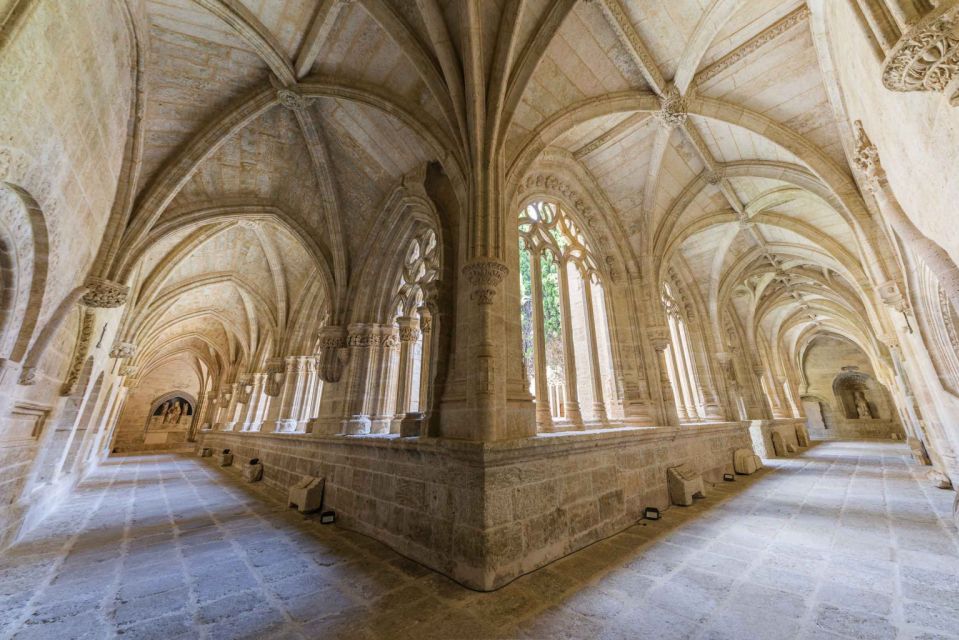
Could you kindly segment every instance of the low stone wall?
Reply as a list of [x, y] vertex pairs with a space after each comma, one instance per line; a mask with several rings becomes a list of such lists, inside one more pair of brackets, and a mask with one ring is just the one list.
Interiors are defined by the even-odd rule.
[[777, 457], [773, 444], [772, 433], [778, 433], [782, 436], [785, 443], [790, 444], [799, 451], [799, 443], [796, 431], [797, 425], [805, 425], [805, 419], [782, 419], [778, 420], [754, 420], [749, 423], [749, 430], [752, 441], [752, 447], [761, 458], [770, 459]]
[[666, 468], [687, 462], [714, 481], [732, 464], [733, 450], [751, 446], [745, 423], [671, 428], [627, 428], [546, 435], [497, 443], [483, 443], [390, 436], [321, 436], [203, 431], [197, 446], [233, 450], [236, 465], [256, 456], [264, 463], [264, 484], [284, 500], [288, 487], [306, 474], [326, 477], [324, 508], [336, 510], [339, 524], [382, 541], [399, 552], [477, 590], [495, 590], [515, 578], [596, 541], [616, 533], [638, 521], [645, 506], [667, 507]]
[[826, 439], [856, 439], [871, 438], [889, 440], [894, 435], [898, 435], [905, 440], [905, 433], [898, 420], [874, 419], [844, 419], [838, 421], [834, 428], [824, 429]]

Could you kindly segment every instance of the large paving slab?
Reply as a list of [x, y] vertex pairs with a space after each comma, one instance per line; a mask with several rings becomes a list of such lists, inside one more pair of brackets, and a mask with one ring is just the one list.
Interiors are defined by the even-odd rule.
[[0, 558], [0, 634], [4, 638], [477, 638], [692, 638], [701, 639], [798, 638], [959, 639], [959, 540], [950, 519], [952, 492], [933, 489], [925, 480], [925, 469], [912, 464], [904, 444], [879, 442], [829, 442], [753, 476], [717, 486], [692, 508], [671, 508], [660, 523], [644, 523], [521, 578], [495, 593], [475, 593], [398, 555], [371, 539], [297, 515], [198, 459], [171, 454], [112, 458], [78, 488], [66, 505]]

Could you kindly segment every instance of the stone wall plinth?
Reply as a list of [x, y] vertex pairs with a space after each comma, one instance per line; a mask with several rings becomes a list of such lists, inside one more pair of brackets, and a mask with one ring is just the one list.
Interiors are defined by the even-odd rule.
[[797, 425], [805, 425], [805, 419], [781, 419], [777, 420], [754, 420], [749, 423], [749, 429], [752, 442], [752, 447], [759, 456], [765, 459], [777, 458], [772, 439], [772, 433], [779, 433], [782, 437], [784, 442], [791, 445], [799, 451], [799, 443], [796, 431]]
[[304, 474], [326, 477], [324, 508], [336, 509], [340, 525], [368, 535], [475, 590], [495, 590], [515, 578], [596, 541], [616, 533], [638, 521], [645, 506], [668, 507], [666, 468], [687, 462], [709, 479], [717, 480], [732, 463], [734, 449], [751, 447], [746, 424], [731, 423], [675, 428], [619, 428], [545, 435], [489, 444], [433, 439], [402, 439], [391, 435], [318, 437], [292, 434], [201, 432], [199, 446], [232, 449], [239, 461], [258, 456], [264, 464], [264, 483], [281, 497]]

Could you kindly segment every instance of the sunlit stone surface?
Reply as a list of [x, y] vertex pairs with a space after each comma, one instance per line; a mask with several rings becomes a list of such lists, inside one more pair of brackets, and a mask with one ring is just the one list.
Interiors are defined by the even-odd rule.
[[4, 556], [0, 576], [3, 634], [17, 638], [127, 637], [142, 638], [828, 638], [959, 638], [959, 546], [951, 519], [950, 493], [930, 488], [903, 444], [836, 442], [817, 445], [798, 458], [774, 461], [766, 471], [712, 487], [709, 498], [689, 508], [671, 507], [659, 523], [645, 522], [521, 578], [491, 595], [470, 591], [367, 538], [308, 520], [252, 492], [233, 475], [192, 458], [164, 455], [122, 457], [110, 461], [81, 485], [65, 506]]

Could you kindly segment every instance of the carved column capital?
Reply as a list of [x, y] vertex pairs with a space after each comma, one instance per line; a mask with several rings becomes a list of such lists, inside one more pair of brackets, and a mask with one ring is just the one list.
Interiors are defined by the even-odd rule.
[[485, 259], [479, 259], [464, 266], [462, 271], [472, 287], [471, 298], [481, 305], [491, 305], [494, 299], [498, 286], [510, 271], [506, 265], [497, 261]]
[[419, 321], [417, 318], [409, 317], [402, 317], [397, 320], [399, 327], [398, 335], [400, 343], [409, 342], [414, 342], [418, 340], [420, 336]]
[[126, 377], [130, 377], [136, 375], [136, 367], [129, 365], [124, 365], [119, 368], [118, 373], [121, 376]]
[[327, 325], [320, 329], [318, 337], [319, 351], [316, 366], [319, 377], [326, 382], [336, 382], [340, 379], [343, 369], [348, 357], [347, 344], [347, 331], [346, 327], [334, 325]]
[[88, 290], [81, 298], [81, 303], [87, 307], [98, 308], [115, 308], [125, 305], [129, 292], [129, 287], [112, 281], [97, 277], [90, 277], [85, 281], [85, 286]]
[[665, 326], [654, 326], [652, 327], [648, 327], [646, 331], [647, 337], [650, 343], [656, 351], [664, 351], [671, 345], [669, 328]]
[[890, 90], [900, 92], [924, 91], [946, 93], [952, 106], [959, 106], [959, 87], [955, 81], [959, 78], [959, 2], [940, 2], [939, 7], [920, 20], [902, 36], [887, 57], [883, 67], [883, 85]]

